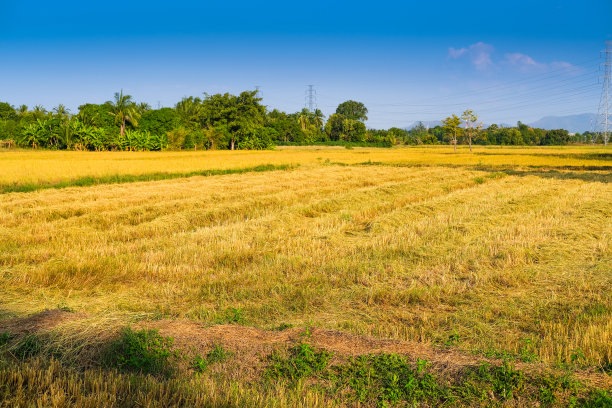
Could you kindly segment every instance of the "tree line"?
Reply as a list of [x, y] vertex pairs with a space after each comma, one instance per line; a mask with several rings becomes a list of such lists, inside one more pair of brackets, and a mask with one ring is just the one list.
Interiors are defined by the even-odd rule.
[[461, 117], [454, 115], [444, 120], [441, 126], [427, 128], [421, 123], [409, 130], [395, 127], [388, 129], [366, 129], [368, 111], [363, 103], [349, 100], [338, 105], [335, 113], [326, 118], [319, 109], [288, 113], [275, 109], [269, 110], [263, 105], [256, 91], [245, 91], [236, 96], [228, 93], [184, 98], [173, 107], [154, 109], [146, 103], [139, 103], [121, 91], [115, 94], [113, 100], [100, 104], [87, 103], [78, 107], [78, 112], [72, 113], [62, 104], [48, 112], [40, 105], [31, 109], [24, 105], [16, 108], [6, 102], [0, 102], [0, 141], [4, 141], [4, 145], [37, 148], [103, 151], [101, 150], [128, 150], [132, 151], [177, 149], [269, 149], [276, 145], [345, 144], [380, 146], [431, 144], [474, 144], [517, 145], [554, 145], [585, 142], [598, 139], [596, 134], [571, 135], [565, 130], [546, 130], [532, 128], [519, 122], [516, 127], [502, 127], [492, 125], [485, 129], [477, 122], [478, 118], [471, 110], [465, 111]]

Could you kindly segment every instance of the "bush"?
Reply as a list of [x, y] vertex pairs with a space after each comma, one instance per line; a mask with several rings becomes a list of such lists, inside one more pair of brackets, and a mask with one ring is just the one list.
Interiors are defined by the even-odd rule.
[[319, 351], [309, 344], [305, 343], [301, 343], [296, 346], [289, 349], [287, 358], [279, 353], [272, 354], [269, 358], [271, 363], [266, 370], [266, 375], [270, 378], [274, 379], [285, 378], [291, 381], [296, 381], [300, 379], [323, 373], [327, 367], [332, 354], [324, 350]]
[[110, 346], [108, 352], [108, 364], [121, 370], [150, 374], [163, 374], [167, 375], [171, 373], [172, 367], [170, 360], [176, 354], [172, 352], [173, 339], [170, 337], [164, 337], [159, 334], [157, 330], [146, 330], [134, 331], [128, 327], [121, 332], [120, 338], [113, 342]]

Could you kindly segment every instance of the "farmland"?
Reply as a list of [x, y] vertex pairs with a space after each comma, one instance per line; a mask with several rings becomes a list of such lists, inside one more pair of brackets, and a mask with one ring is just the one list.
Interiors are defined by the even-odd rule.
[[[545, 402], [558, 406], [596, 400], [612, 387], [612, 150], [599, 147], [519, 148], [477, 147], [472, 154], [464, 147], [455, 154], [449, 146], [388, 149], [360, 148], [286, 148], [272, 151], [104, 152], [0, 151], [0, 341], [0, 379], [8, 384], [0, 393], [9, 406], [36, 400], [53, 406], [151, 405], [194, 400], [214, 406], [316, 406], [415, 402], [425, 405], [482, 405], [492, 401], [512, 407]], [[330, 366], [350, 365], [350, 357], [381, 353], [405, 357], [409, 363], [425, 360], [441, 391], [435, 395], [395, 400], [375, 391], [353, 395], [340, 374], [307, 374], [293, 382], [274, 355], [290, 356], [295, 344], [330, 353]], [[102, 351], [126, 329], [154, 329], [173, 340], [175, 370], [167, 380], [103, 363]], [[509, 395], [483, 383], [484, 391], [464, 392], [471, 369], [484, 363], [526, 376]], [[227, 358], [195, 373], [189, 362], [197, 354], [211, 355], [214, 346], [228, 349]], [[575, 386], [543, 387], [538, 380], [569, 377]], [[135, 402], [130, 400], [129, 382], [139, 378]]]

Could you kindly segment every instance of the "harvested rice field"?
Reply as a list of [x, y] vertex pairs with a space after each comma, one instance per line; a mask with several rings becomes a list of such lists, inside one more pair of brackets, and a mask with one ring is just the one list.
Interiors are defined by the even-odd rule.
[[165, 153], [0, 151], [0, 388], [0, 406], [96, 407], [101, 406], [285, 406], [610, 406], [612, 379], [612, 150], [600, 147], [538, 148], [461, 148], [457, 154], [449, 146], [395, 149], [293, 148], [259, 152], [169, 152]]

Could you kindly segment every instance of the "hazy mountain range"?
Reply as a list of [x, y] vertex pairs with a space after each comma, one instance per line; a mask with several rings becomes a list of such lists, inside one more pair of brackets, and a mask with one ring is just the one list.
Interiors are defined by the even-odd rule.
[[[565, 129], [572, 133], [578, 132], [591, 131], [593, 126], [597, 120], [597, 115], [592, 113], [581, 114], [562, 116], [546, 116], [534, 122], [528, 123], [527, 124], [532, 127], [547, 129]], [[422, 121], [423, 125], [430, 128], [441, 125], [441, 121]], [[417, 125], [420, 121], [416, 121], [407, 126], [406, 129], [411, 129]], [[516, 124], [511, 124], [501, 123], [497, 126], [509, 127], [516, 126]], [[488, 124], [484, 124], [484, 129], [490, 125]]]

